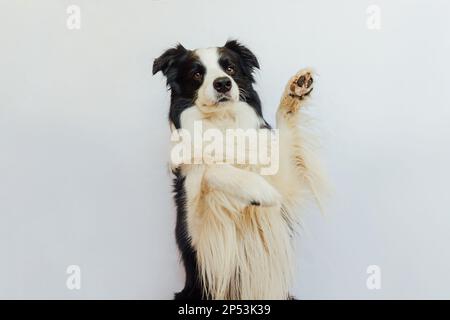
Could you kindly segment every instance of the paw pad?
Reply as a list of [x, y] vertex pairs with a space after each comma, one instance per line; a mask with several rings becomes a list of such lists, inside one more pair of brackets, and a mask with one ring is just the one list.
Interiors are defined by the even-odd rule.
[[290, 96], [293, 97], [299, 98], [300, 100], [309, 95], [313, 89], [313, 80], [311, 72], [306, 70], [302, 70], [296, 75], [291, 83], [290, 88]]

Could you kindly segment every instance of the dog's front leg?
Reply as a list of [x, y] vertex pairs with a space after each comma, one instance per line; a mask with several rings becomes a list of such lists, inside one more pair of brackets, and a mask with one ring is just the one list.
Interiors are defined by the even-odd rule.
[[229, 164], [199, 164], [195, 165], [183, 165], [182, 168], [183, 173], [186, 178], [185, 183], [187, 196], [186, 200], [189, 208], [197, 208], [203, 201], [205, 197], [218, 192], [221, 196], [214, 198], [218, 199], [223, 196], [231, 204], [239, 211], [248, 206], [253, 205], [258, 205], [267, 207], [280, 206], [282, 198], [279, 192], [264, 178], [256, 173], [237, 168]]
[[256, 173], [240, 169], [228, 164], [221, 164], [217, 165], [207, 165], [204, 174], [204, 181], [208, 188], [220, 191], [242, 202], [246, 206], [250, 205], [273, 206], [279, 206], [281, 199], [281, 197], [277, 190], [261, 176]]
[[302, 111], [308, 102], [313, 88], [313, 75], [311, 69], [303, 69], [296, 73], [289, 81], [282, 97], [280, 103], [277, 113], [277, 126], [280, 136], [280, 169], [274, 180], [274, 182], [288, 203], [299, 203], [307, 190], [311, 191], [318, 201], [320, 191], [318, 190], [322, 188], [322, 177], [320, 169], [311, 146], [311, 138], [305, 130], [302, 130], [302, 122], [306, 122], [307, 115]]

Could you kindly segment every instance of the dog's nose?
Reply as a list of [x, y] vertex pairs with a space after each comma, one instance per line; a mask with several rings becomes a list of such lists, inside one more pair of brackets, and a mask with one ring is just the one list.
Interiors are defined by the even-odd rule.
[[213, 86], [217, 92], [221, 93], [225, 93], [231, 90], [232, 84], [231, 79], [227, 77], [220, 77], [216, 79], [215, 79], [213, 83]]

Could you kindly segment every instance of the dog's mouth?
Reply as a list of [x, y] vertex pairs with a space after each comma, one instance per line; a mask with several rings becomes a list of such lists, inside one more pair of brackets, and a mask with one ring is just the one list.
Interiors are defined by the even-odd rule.
[[202, 107], [210, 107], [219, 108], [223, 106], [227, 105], [227, 103], [235, 101], [235, 100], [231, 95], [227, 94], [220, 94], [219, 96], [218, 94], [214, 100], [207, 103], [202, 103]]
[[225, 96], [221, 97], [217, 100], [218, 102], [219, 103], [228, 101], [231, 99], [228, 97]]
[[232, 99], [230, 95], [222, 94], [217, 97], [217, 104], [219, 104], [225, 102], [231, 101]]

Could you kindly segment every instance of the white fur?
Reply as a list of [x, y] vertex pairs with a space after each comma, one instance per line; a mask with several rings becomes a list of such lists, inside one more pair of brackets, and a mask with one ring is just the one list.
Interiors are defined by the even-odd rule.
[[[305, 199], [304, 195], [318, 192], [320, 177], [315, 160], [298, 126], [299, 118], [300, 101], [289, 97], [287, 88], [277, 114], [277, 126], [280, 131], [280, 168], [277, 174], [272, 176], [260, 176], [257, 165], [205, 164], [181, 165], [182, 173], [186, 176], [185, 185], [187, 200], [187, 225], [192, 244], [197, 254], [199, 271], [204, 283], [209, 284], [203, 289], [214, 299], [288, 299], [292, 278], [293, 257], [292, 238], [292, 228], [298, 222], [293, 208]], [[193, 130], [193, 122], [201, 120], [205, 128], [216, 128], [220, 130], [234, 128], [266, 130], [260, 128], [261, 120], [250, 106], [243, 102], [226, 102], [212, 111], [202, 109], [203, 104], [193, 106], [182, 113], [180, 121], [182, 129]], [[207, 67], [206, 81], [198, 100], [210, 99], [211, 79], [220, 75], [212, 48], [197, 52]], [[252, 206], [251, 202], [259, 202], [262, 206]]]

